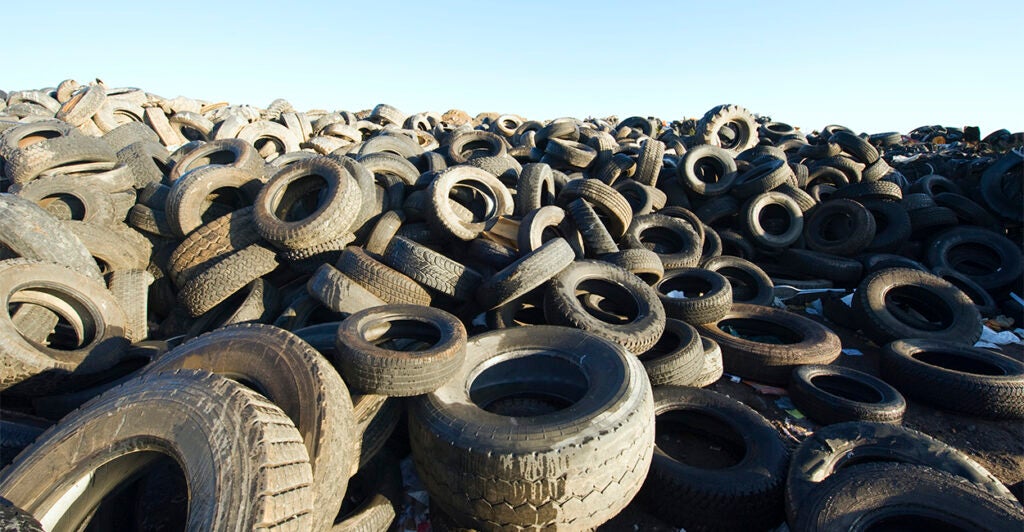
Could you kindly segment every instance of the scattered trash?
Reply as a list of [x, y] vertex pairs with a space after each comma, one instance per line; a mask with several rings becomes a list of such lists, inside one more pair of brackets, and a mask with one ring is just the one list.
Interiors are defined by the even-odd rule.
[[850, 356], [862, 356], [863, 352], [855, 348], [844, 348], [840, 351], [844, 354]]

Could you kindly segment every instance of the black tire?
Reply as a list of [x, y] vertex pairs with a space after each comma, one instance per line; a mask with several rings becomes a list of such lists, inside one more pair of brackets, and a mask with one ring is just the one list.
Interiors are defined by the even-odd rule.
[[313, 474], [313, 520], [319, 528], [334, 521], [346, 489], [348, 476], [337, 473], [350, 471], [356, 459], [357, 442], [353, 435], [354, 419], [352, 403], [344, 382], [328, 361], [307, 343], [291, 333], [270, 325], [254, 324], [240, 324], [222, 328], [189, 341], [161, 356], [144, 370], [144, 375], [183, 369], [202, 369], [241, 382], [264, 396], [282, 410], [295, 425], [302, 435]]
[[360, 248], [351, 246], [344, 250], [337, 264], [338, 270], [389, 304], [404, 304], [431, 305], [431, 296], [425, 289], [414, 280], [376, 260]]
[[[770, 528], [783, 520], [783, 491], [788, 457], [786, 448], [776, 430], [759, 414], [745, 405], [718, 393], [691, 387], [665, 386], [654, 389], [657, 437], [654, 457], [641, 496], [652, 513], [674, 525], [689, 530], [749, 530]], [[695, 450], [701, 443], [720, 450], [711, 457], [706, 450], [699, 451], [705, 460], [688, 455], [687, 449]]]
[[876, 230], [874, 237], [865, 249], [874, 252], [896, 252], [911, 236], [911, 224], [909, 215], [901, 203], [893, 201], [866, 200], [861, 203], [871, 214], [875, 222]]
[[734, 304], [728, 314], [716, 323], [698, 325], [699, 333], [716, 341], [722, 349], [725, 372], [756, 381], [779, 385], [787, 385], [793, 370], [797, 366], [807, 364], [830, 364], [840, 355], [841, 342], [834, 332], [809, 318], [784, 310], [748, 304]]
[[657, 282], [663, 278], [665, 271], [664, 265], [660, 257], [652, 251], [647, 249], [625, 249], [617, 252], [600, 256], [600, 260], [620, 267], [639, 277], [646, 283], [653, 286]]
[[421, 284], [459, 301], [470, 300], [483, 280], [481, 274], [461, 263], [403, 236], [395, 236], [389, 244], [383, 258], [384, 263]]
[[979, 191], [982, 199], [996, 215], [1004, 219], [1019, 222], [1024, 221], [1024, 213], [1020, 207], [1024, 193], [1022, 183], [1020, 167], [1024, 164], [1024, 157], [1020, 157], [1019, 153], [1009, 152], [1004, 155], [983, 172], [979, 185]]
[[717, 146], [709, 145], [700, 145], [692, 148], [687, 151], [677, 169], [678, 178], [689, 189], [700, 196], [709, 197], [721, 195], [727, 193], [737, 178], [737, 170], [733, 155], [726, 150]]
[[641, 362], [612, 342], [584, 332], [561, 327], [537, 326], [505, 329], [476, 336], [468, 343], [466, 361], [447, 385], [410, 403], [409, 429], [415, 465], [432, 499], [448, 514], [468, 517], [476, 527], [564, 527], [586, 529], [598, 526], [623, 510], [639, 489], [650, 463], [654, 437], [653, 399]]
[[903, 338], [916, 338], [949, 341], [960, 344], [972, 345], [981, 336], [982, 324], [978, 310], [966, 295], [952, 284], [930, 273], [906, 268], [887, 268], [868, 275], [858, 286], [854, 294], [852, 309], [855, 317], [865, 335], [879, 345]]
[[276, 253], [264, 245], [252, 244], [230, 254], [218, 262], [187, 280], [183, 285], [178, 298], [194, 318], [200, 316], [242, 289], [254, 280], [274, 271], [279, 265]]
[[801, 249], [788, 249], [781, 256], [781, 260], [787, 271], [794, 272], [813, 279], [823, 279], [835, 282], [839, 284], [853, 286], [863, 278], [864, 267], [861, 261], [823, 252]]
[[667, 319], [664, 333], [655, 345], [646, 351], [637, 355], [644, 367], [652, 386], [673, 385], [687, 385], [696, 379], [703, 366], [704, 354], [700, 337], [695, 329], [685, 322], [674, 319]]
[[781, 192], [772, 191], [759, 194], [748, 201], [744, 208], [742, 218], [746, 231], [755, 242], [763, 247], [770, 249], [786, 248], [796, 242], [800, 237], [805, 227], [804, 220], [801, 208], [793, 198]]
[[[632, 209], [625, 197], [615, 189], [595, 179], [584, 179], [570, 180], [559, 193], [556, 199], [557, 204], [564, 207], [577, 199], [583, 199], [592, 206], [613, 239], [619, 239], [624, 235], [632, 220]], [[581, 231], [586, 230], [587, 226], [580, 226]]]
[[[500, 216], [508, 216], [513, 213], [514, 201], [510, 191], [500, 180], [484, 170], [464, 165], [446, 169], [430, 182], [427, 192], [429, 200], [429, 206], [424, 214], [433, 231], [440, 235], [464, 241], [474, 240], [482, 231], [490, 228]], [[453, 202], [450, 197], [454, 189], [470, 187], [482, 196], [486, 196], [488, 201], [493, 202], [493, 207], [480, 215], [474, 215], [469, 221], [459, 217], [453, 208]]]
[[575, 253], [569, 244], [563, 238], [556, 238], [546, 242], [535, 250], [525, 254], [514, 262], [493, 275], [479, 286], [476, 292], [476, 299], [484, 309], [492, 309], [505, 304], [512, 300], [522, 296], [540, 286], [556, 275], [575, 260]]
[[810, 215], [804, 228], [805, 241], [808, 248], [820, 252], [849, 257], [861, 252], [871, 244], [875, 238], [877, 228], [874, 217], [866, 207], [855, 201], [846, 199], [831, 199], [816, 207]]
[[383, 452], [376, 455], [371, 461], [361, 468], [351, 480], [338, 516], [330, 530], [332, 532], [384, 532], [388, 530], [402, 508], [403, 486], [400, 464], [391, 453]]
[[702, 268], [719, 273], [728, 280], [732, 288], [733, 302], [767, 306], [772, 304], [774, 300], [774, 287], [770, 278], [759, 266], [742, 258], [723, 255], [706, 259], [701, 265]]
[[988, 531], [1015, 530], [1024, 527], [1024, 514], [1019, 506], [997, 499], [960, 478], [931, 468], [907, 464], [876, 463], [851, 466], [821, 483], [820, 488], [804, 506], [791, 527], [796, 532], [811, 532], [837, 530], [865, 531], [877, 526], [923, 526], [929, 529], [984, 530]]
[[99, 269], [86, 247], [56, 219], [34, 202], [11, 194], [0, 194], [0, 243], [16, 256], [62, 264], [98, 282], [102, 279]]
[[694, 267], [699, 263], [703, 243], [698, 234], [687, 221], [655, 213], [634, 217], [621, 242], [624, 248], [648, 249], [657, 254], [661, 259], [665, 269]]
[[175, 248], [166, 265], [167, 272], [177, 287], [182, 287], [192, 278], [229, 254], [246, 247], [263, 241], [255, 227], [253, 208], [246, 208], [237, 210], [199, 227], [190, 234]]
[[987, 418], [1024, 419], [1024, 364], [1012, 358], [983, 349], [937, 341], [910, 339], [901, 339], [888, 344], [881, 350], [880, 367], [882, 377], [909, 396], [946, 409]]
[[[644, 352], [656, 343], [664, 331], [666, 316], [665, 311], [654, 289], [626, 270], [603, 262], [587, 260], [573, 262], [549, 282], [544, 296], [544, 314], [549, 324], [565, 325], [590, 332], [618, 343], [634, 354]], [[579, 291], [596, 294], [610, 301], [622, 317], [607, 321], [596, 316], [578, 297]]]
[[303, 249], [331, 240], [351, 229], [361, 208], [362, 194], [355, 180], [343, 166], [328, 157], [319, 157], [293, 163], [279, 170], [261, 189], [256, 199], [254, 213], [257, 231], [268, 241], [285, 249]]
[[550, 167], [546, 164], [539, 163], [524, 164], [517, 183], [515, 201], [515, 213], [520, 216], [525, 216], [529, 213], [544, 206], [554, 204], [555, 198], [555, 186], [554, 177]]
[[841, 474], [843, 468], [865, 462], [898, 462], [930, 467], [965, 479], [995, 498], [1018, 504], [1014, 496], [997, 478], [968, 456], [942, 442], [923, 433], [894, 424], [863, 422], [844, 422], [820, 428], [802, 442], [792, 454], [786, 481], [786, 513], [790, 522], [795, 522], [806, 504], [820, 491], [823, 482], [834, 473]]
[[349, 315], [362, 310], [387, 304], [383, 300], [329, 264], [322, 264], [310, 277], [306, 284], [307, 292], [314, 298], [327, 308], [333, 311]]
[[951, 269], [968, 277], [984, 289], [995, 292], [1020, 280], [1022, 269], [1022, 255], [1020, 247], [1001, 234], [980, 227], [960, 226], [946, 230], [934, 236], [927, 246], [925, 261], [931, 268], [944, 267]]
[[349, 385], [361, 393], [403, 397], [432, 392], [449, 380], [464, 360], [467, 334], [464, 325], [454, 316], [435, 308], [413, 305], [389, 305], [362, 310], [343, 320], [338, 329], [336, 343], [337, 357], [336, 362]]
[[[276, 529], [287, 528], [312, 529], [313, 492], [311, 470], [301, 436], [280, 409], [244, 386], [207, 373], [181, 371], [170, 374], [147, 375], [118, 387], [94, 399], [42, 435], [39, 440], [0, 474], [0, 495], [34, 515], [42, 515], [44, 528], [82, 529], [104, 497], [133, 478], [157, 458], [170, 456], [179, 462], [188, 485], [187, 529], [210, 530], [232, 527]], [[81, 478], [92, 479], [76, 498], [71, 487]], [[71, 504], [61, 509], [56, 503], [68, 494]]]
[[900, 424], [906, 409], [906, 401], [895, 388], [878, 378], [859, 371], [839, 366], [803, 365], [794, 369], [789, 388], [790, 396], [794, 405], [810, 418], [820, 424], [825, 425], [848, 421], [869, 421]]
[[215, 205], [232, 211], [251, 206], [262, 184], [257, 174], [232, 167], [211, 165], [191, 171], [174, 182], [169, 191], [167, 200], [164, 207], [168, 222], [172, 230], [178, 238], [183, 238], [198, 227], [213, 220], [210, 215], [217, 210], [210, 209]]
[[773, 190], [784, 183], [789, 182], [793, 179], [792, 171], [783, 160], [772, 158], [759, 164], [740, 174], [730, 192], [734, 196], [741, 199], [752, 197]]
[[584, 255], [591, 258], [620, 251], [612, 235], [599, 217], [591, 204], [584, 199], [578, 198], [568, 203], [565, 208], [575, 228], [582, 239]]
[[[128, 319], [118, 302], [102, 283], [93, 280], [62, 265], [26, 259], [11, 259], [0, 263], [0, 308], [9, 309], [0, 313], [0, 353], [4, 361], [0, 369], [0, 390], [9, 395], [39, 395], [55, 391], [74, 376], [91, 374], [110, 368], [119, 361], [129, 342], [125, 337]], [[25, 337], [12, 320], [11, 314], [19, 305], [37, 305], [61, 317], [73, 330], [71, 339], [50, 342], [48, 346]]]
[[[733, 301], [732, 294], [732, 286], [724, 276], [716, 272], [700, 268], [681, 268], [666, 271], [664, 277], [653, 286], [668, 316], [693, 325], [716, 322], [728, 313]], [[679, 297], [672, 292], [683, 292], [683, 296]]]
[[[721, 147], [730, 152], [737, 154], [757, 144], [758, 140], [758, 126], [754, 118], [748, 110], [736, 105], [719, 105], [706, 112], [696, 125], [696, 135], [703, 143]], [[729, 129], [732, 133], [728, 136], [722, 133], [724, 129]]]

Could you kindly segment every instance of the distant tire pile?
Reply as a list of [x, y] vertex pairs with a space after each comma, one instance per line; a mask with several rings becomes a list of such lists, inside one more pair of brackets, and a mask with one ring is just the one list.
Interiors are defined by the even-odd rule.
[[[952, 128], [940, 131], [972, 164], [907, 180], [896, 161], [935, 157], [936, 130], [864, 136], [834, 125], [808, 135], [733, 105], [715, 106], [699, 120], [669, 123], [647, 118], [532, 121], [515, 115], [407, 114], [383, 104], [364, 112], [297, 111], [284, 99], [261, 108], [156, 96], [141, 90], [65, 81], [53, 89], [0, 93], [0, 298], [0, 384], [4, 429], [0, 496], [47, 529], [388, 530], [402, 503], [398, 459], [409, 453], [429, 493], [435, 529], [592, 529], [612, 519], [636, 497], [658, 518], [688, 530], [766, 529], [785, 521], [795, 530], [827, 530], [910, 515], [965, 528], [1010, 529], [1024, 524], [1024, 511], [1001, 483], [970, 458], [934, 439], [899, 426], [908, 396], [976, 416], [1024, 419], [1024, 364], [972, 346], [982, 332], [981, 317], [1020, 312], [1022, 195], [1021, 134], [961, 142]], [[856, 289], [846, 319], [883, 350], [881, 378], [834, 365], [842, 340], [822, 322], [774, 306], [776, 284]], [[791, 453], [775, 428], [750, 407], [706, 389], [725, 373], [790, 389], [795, 404], [825, 426]], [[720, 450], [713, 457], [691, 454], [695, 441]]]

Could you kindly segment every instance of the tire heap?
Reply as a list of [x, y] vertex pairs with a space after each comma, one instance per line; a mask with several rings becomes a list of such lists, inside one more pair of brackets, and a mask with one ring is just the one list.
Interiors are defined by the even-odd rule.
[[[1019, 313], [1021, 277], [1022, 162], [1020, 137], [998, 132], [979, 142], [959, 141], [954, 129], [860, 135], [836, 125], [808, 135], [730, 104], [713, 108], [699, 120], [671, 123], [646, 118], [531, 121], [514, 115], [406, 114], [384, 104], [362, 112], [297, 111], [283, 99], [261, 109], [64, 81], [56, 88], [0, 94], [0, 241], [4, 260], [0, 261], [0, 395], [3, 399], [3, 468], [0, 483], [4, 519], [38, 520], [45, 529], [164, 529], [387, 530], [403, 491], [398, 459], [410, 453], [430, 498], [435, 529], [592, 529], [611, 519], [637, 496], [654, 516], [686, 530], [767, 529], [786, 521], [796, 530], [833, 530], [876, 519], [892, 524], [909, 515], [972, 529], [1008, 530], [1024, 523], [1024, 512], [1005, 486], [967, 456], [928, 436], [900, 426], [907, 396], [987, 418], [1024, 419], [1024, 363], [974, 347], [985, 316]], [[855, 288], [851, 306], [828, 313], [882, 347], [881, 379], [833, 364], [842, 349], [840, 338], [821, 322], [773, 306], [776, 286]], [[795, 404], [824, 426], [791, 453], [767, 420], [740, 402], [706, 389], [724, 373], [790, 388]], [[906, 176], [892, 167], [940, 157], [936, 145], [961, 151], [951, 175]], [[715, 458], [688, 456], [687, 439], [716, 445]]]

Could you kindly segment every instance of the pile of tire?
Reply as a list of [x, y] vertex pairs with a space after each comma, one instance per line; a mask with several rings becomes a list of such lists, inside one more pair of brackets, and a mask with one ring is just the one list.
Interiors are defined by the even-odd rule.
[[[962, 180], [927, 174], [909, 183], [886, 152], [908, 154], [920, 141], [894, 134], [860, 135], [837, 125], [809, 135], [731, 104], [712, 108], [701, 119], [669, 124], [650, 118], [531, 121], [514, 115], [406, 114], [384, 103], [362, 112], [299, 111], [280, 99], [264, 109], [64, 81], [57, 88], [0, 94], [0, 298], [0, 396], [3, 400], [0, 488], [0, 509], [45, 529], [163, 529], [388, 530], [402, 507], [401, 457], [410, 455], [429, 495], [435, 529], [593, 529], [614, 518], [636, 497], [655, 517], [688, 530], [768, 529], [786, 521], [797, 530], [831, 529], [859, 522], [895, 523], [914, 515], [969, 528], [1007, 529], [1024, 521], [1022, 507], [999, 481], [963, 453], [899, 425], [907, 395], [944, 407], [989, 417], [1024, 419], [1024, 364], [971, 346], [982, 332], [982, 316], [1019, 312], [1022, 161], [1011, 134], [964, 146], [981, 164]], [[881, 379], [834, 365], [843, 345], [828, 325], [775, 306], [774, 285], [850, 288], [855, 296], [843, 319], [885, 350]], [[740, 402], [706, 389], [724, 374], [789, 387], [795, 403], [824, 426], [791, 454], [772, 424]], [[693, 441], [711, 442], [716, 456], [691, 455]]]

